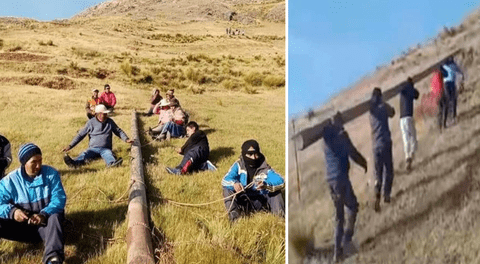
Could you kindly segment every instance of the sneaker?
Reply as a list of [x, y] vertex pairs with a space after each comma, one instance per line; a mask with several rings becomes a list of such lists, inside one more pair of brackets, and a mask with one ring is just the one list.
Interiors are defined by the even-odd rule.
[[76, 169], [77, 167], [74, 160], [66, 153], [65, 152], [64, 159], [64, 163], [70, 168]]
[[167, 167], [166, 169], [168, 173], [176, 175], [181, 175], [181, 170], [177, 168], [173, 168]]
[[121, 166], [123, 162], [123, 158], [119, 157], [121, 158], [118, 158], [115, 162], [108, 166], [111, 167], [117, 167]]
[[214, 171], [218, 170], [217, 169], [208, 159], [207, 161], [207, 170]]
[[239, 210], [235, 209], [236, 210], [231, 210], [228, 214], [229, 219], [232, 224], [234, 222], [241, 217], [241, 212], [240, 214]]
[[53, 257], [49, 258], [49, 260], [47, 260], [46, 264], [62, 264], [62, 260], [61, 262], [60, 259], [57, 257]]
[[407, 158], [406, 161], [406, 170], [409, 171], [411, 170], [412, 160], [411, 158]]
[[166, 135], [164, 134], [160, 134], [157, 136], [152, 136], [152, 138], [153, 140], [162, 141], [166, 139]]
[[165, 137], [165, 139], [168, 141], [170, 141], [171, 137], [171, 134], [168, 130]]

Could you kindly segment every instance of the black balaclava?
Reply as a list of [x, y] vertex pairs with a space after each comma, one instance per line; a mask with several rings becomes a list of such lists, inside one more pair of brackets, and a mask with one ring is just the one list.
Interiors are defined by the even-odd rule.
[[[255, 176], [256, 171], [261, 165], [264, 161], [265, 159], [264, 155], [260, 152], [260, 148], [258, 142], [252, 139], [253, 140], [248, 140], [243, 143], [242, 148], [242, 157], [245, 163], [246, 168], [247, 172], [247, 184], [251, 182], [254, 175]], [[258, 154], [258, 158], [256, 159], [251, 159], [247, 157], [246, 158], [246, 154], [256, 154], [254, 153]]]

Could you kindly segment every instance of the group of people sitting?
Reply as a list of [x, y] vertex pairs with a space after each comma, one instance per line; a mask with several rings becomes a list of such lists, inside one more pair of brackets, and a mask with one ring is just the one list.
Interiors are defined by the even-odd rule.
[[[36, 144], [28, 143], [20, 146], [18, 153], [20, 167], [4, 176], [6, 171], [12, 161], [11, 146], [6, 137], [0, 135], [0, 238], [24, 242], [44, 242], [45, 248], [42, 264], [61, 264], [64, 260], [64, 229], [66, 194], [62, 184], [59, 172], [54, 168], [43, 164], [42, 152]], [[284, 202], [281, 191], [284, 187], [284, 179], [269, 166], [260, 150], [259, 143], [253, 139], [243, 142], [241, 156], [231, 167], [223, 178], [222, 182], [224, 202], [231, 222], [236, 221], [240, 216], [259, 211], [269, 211], [282, 217], [285, 215]], [[89, 119], [84, 126], [64, 149], [64, 161], [67, 166], [74, 169], [83, 166], [96, 159], [103, 158], [107, 167], [120, 166], [123, 160], [116, 157], [112, 150], [112, 138], [114, 134], [130, 145], [134, 142], [108, 115], [116, 104], [115, 96], [110, 90], [110, 86], [106, 84], [104, 93], [98, 98], [98, 90], [93, 90], [93, 95], [87, 104], [87, 115]], [[169, 174], [182, 175], [201, 170], [217, 170], [209, 160], [210, 150], [206, 133], [200, 129], [197, 123], [193, 121], [184, 124], [186, 115], [182, 115], [179, 101], [173, 95], [173, 90], [168, 91], [164, 100], [157, 89], [153, 95], [148, 115], [158, 113], [161, 117], [158, 124], [162, 129], [155, 129], [160, 135], [169, 133], [173, 138], [185, 134], [188, 138], [183, 146], [177, 149], [178, 153], [184, 156], [180, 164], [174, 168], [166, 167]], [[75, 158], [71, 158], [67, 153], [88, 135], [90, 147]], [[163, 119], [163, 115], [172, 116], [169, 120]]]

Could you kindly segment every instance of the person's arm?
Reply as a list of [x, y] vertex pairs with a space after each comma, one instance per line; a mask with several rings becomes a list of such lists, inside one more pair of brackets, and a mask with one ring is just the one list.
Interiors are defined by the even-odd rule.
[[109, 118], [109, 121], [107, 121], [111, 123], [112, 132], [124, 141], [128, 143], [131, 141], [125, 132], [119, 127], [117, 125], [113, 120]]
[[283, 178], [276, 172], [272, 169], [270, 168], [267, 173], [266, 177], [263, 181], [263, 188], [270, 192], [275, 192], [281, 190], [285, 187], [285, 183]]
[[385, 103], [386, 108], [388, 117], [392, 118], [395, 114], [395, 109], [391, 106], [389, 104]]
[[367, 163], [366, 159], [362, 156], [354, 146], [349, 138], [349, 137], [346, 131], [344, 131], [343, 134], [346, 138], [349, 145], [349, 155], [351, 159], [359, 165], [364, 168], [366, 174], [367, 170]]
[[0, 171], [2, 167], [3, 168], [5, 169], [8, 168], [12, 161], [11, 146], [7, 139], [6, 141], [6, 145], [3, 148], [3, 155], [4, 156], [0, 157]]
[[69, 145], [65, 148], [64, 147], [64, 151], [67, 151], [71, 149], [76, 146], [79, 142], [81, 142], [86, 135], [91, 131], [90, 122], [87, 122], [86, 124], [78, 133], [72, 140]]
[[221, 183], [223, 187], [225, 187], [229, 189], [235, 189], [234, 185], [238, 183], [241, 184], [240, 181], [239, 166], [238, 161], [231, 166], [229, 170], [223, 178]]
[[11, 190], [7, 187], [9, 183], [9, 179], [4, 178], [0, 183], [0, 218], [5, 219], [13, 219], [14, 212], [16, 209], [13, 204], [9, 203], [12, 199]]
[[419, 91], [415, 88], [413, 88], [414, 96], [414, 98], [416, 101], [419, 97]]
[[112, 93], [111, 100], [112, 98], [111, 107], [114, 107], [116, 104], [116, 97], [114, 93]]
[[60, 175], [57, 170], [50, 169], [53, 175], [51, 176], [48, 175], [47, 181], [50, 188], [51, 188], [50, 201], [46, 207], [41, 210], [39, 214], [43, 216], [47, 219], [51, 215], [63, 211], [65, 207], [66, 201], [66, 194], [62, 185]]

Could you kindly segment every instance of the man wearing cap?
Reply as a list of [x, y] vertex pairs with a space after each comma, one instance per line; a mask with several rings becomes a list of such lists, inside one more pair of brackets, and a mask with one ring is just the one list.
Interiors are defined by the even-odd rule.
[[169, 104], [171, 109], [173, 117], [164, 125], [161, 132], [156, 139], [159, 140], [163, 140], [167, 138], [167, 133], [169, 133], [171, 137], [180, 137], [184, 135], [185, 131], [184, 127], [186, 120], [186, 115], [184, 111], [180, 106], [179, 102], [176, 98], [172, 98]]
[[[343, 258], [343, 247], [352, 241], [357, 212], [358, 212], [358, 203], [348, 176], [350, 166], [349, 157], [365, 169], [365, 174], [367, 171], [367, 161], [357, 150], [353, 145], [348, 135], [343, 126], [343, 119], [339, 111], [322, 130], [324, 141], [324, 153], [326, 169], [325, 177], [330, 189], [331, 197], [335, 207], [335, 215], [336, 227], [335, 234], [334, 259], [336, 263]], [[345, 213], [346, 207], [347, 219], [344, 233]]]
[[85, 108], [87, 115], [88, 119], [90, 119], [94, 117], [95, 115], [95, 106], [99, 104], [101, 99], [100, 99], [98, 95], [99, 91], [98, 89], [93, 89], [92, 92], [92, 97], [88, 100], [87, 101]]
[[169, 122], [173, 119], [173, 113], [171, 109], [170, 110], [170, 105], [166, 99], [162, 99], [158, 105], [160, 109], [159, 120], [156, 127], [150, 128], [146, 131], [151, 135], [149, 136], [155, 137], [162, 132], [163, 128], [164, 125]]
[[[229, 219], [232, 222], [238, 219], [241, 215], [263, 210], [268, 211], [280, 216], [284, 217], [285, 212], [284, 207], [284, 201], [281, 191], [284, 187], [284, 179], [267, 164], [265, 157], [260, 151], [259, 143], [253, 139], [245, 141], [242, 145], [242, 153], [240, 157], [231, 167], [222, 180], [223, 195], [225, 199], [225, 206], [228, 213]], [[236, 192], [236, 196], [232, 197]]]
[[4, 177], [6, 169], [8, 168], [12, 161], [11, 148], [10, 142], [2, 135], [0, 135], [0, 179]]
[[0, 238], [23, 242], [44, 242], [45, 248], [42, 263], [53, 264], [61, 264], [64, 259], [64, 246], [63, 229], [62, 224], [64, 220], [64, 209], [66, 202], [66, 195], [62, 185], [59, 172], [52, 167], [46, 165], [42, 165], [42, 153], [39, 147], [31, 143], [20, 146], [18, 154], [21, 165], [21, 167], [13, 171], [0, 181]]
[[80, 154], [77, 158], [73, 159], [66, 153], [64, 157], [64, 161], [69, 167], [74, 168], [84, 165], [88, 162], [99, 158], [103, 158], [107, 166], [107, 167], [116, 166], [120, 166], [123, 160], [122, 158], [116, 159], [112, 151], [112, 133], [119, 137], [126, 142], [131, 144], [134, 140], [129, 139], [125, 132], [120, 128], [117, 125], [112, 119], [108, 117], [109, 110], [104, 105], [100, 104], [95, 107], [95, 118], [90, 119], [86, 124], [73, 139], [69, 145], [63, 149], [64, 153], [68, 151], [78, 144], [88, 133], [89, 137], [89, 148]]
[[116, 98], [114, 93], [112, 92], [110, 87], [107, 83], [104, 87], [104, 91], [101, 95], [100, 98], [100, 103], [104, 105], [110, 110], [113, 111], [113, 109], [116, 104]]
[[190, 173], [194, 171], [205, 170], [211, 170], [215, 171], [216, 168], [208, 159], [210, 152], [209, 145], [206, 133], [204, 131], [200, 130], [198, 124], [194, 121], [190, 121], [186, 126], [186, 132], [188, 139], [182, 147], [177, 149], [178, 153], [184, 156], [181, 162], [177, 167], [173, 168], [167, 167], [166, 170], [171, 174], [180, 175], [184, 175]]

